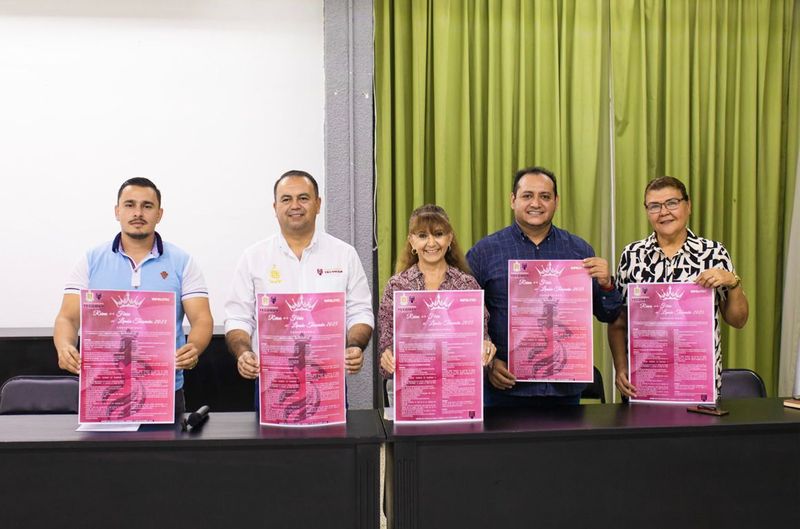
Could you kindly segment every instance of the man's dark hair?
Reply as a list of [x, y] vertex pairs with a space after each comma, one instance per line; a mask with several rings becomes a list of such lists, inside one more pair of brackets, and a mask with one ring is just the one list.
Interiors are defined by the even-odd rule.
[[135, 177], [129, 179], [122, 183], [118, 191], [117, 201], [118, 199], [118, 202], [120, 198], [124, 189], [129, 186], [134, 186], [151, 188], [155, 191], [158, 201], [159, 208], [161, 205], [161, 192], [152, 181], [146, 178], [142, 177]]
[[540, 174], [548, 177], [552, 181], [554, 190], [554, 195], [558, 197], [556, 178], [553, 172], [541, 166], [534, 166], [520, 169], [515, 174], [513, 184], [513, 194], [516, 195], [520, 180], [525, 176], [529, 174]]
[[646, 205], [646, 196], [649, 191], [653, 191], [671, 187], [677, 189], [682, 194], [682, 198], [687, 201], [690, 199], [686, 188], [682, 181], [672, 176], [663, 176], [650, 180], [646, 187], [644, 193], [645, 207]]
[[312, 183], [316, 197], [319, 197], [319, 189], [318, 184], [314, 177], [309, 173], [305, 171], [299, 170], [289, 170], [281, 175], [277, 180], [274, 185], [273, 193], [274, 195], [274, 199], [277, 199], [277, 188], [279, 184], [283, 179], [293, 177], [300, 177], [307, 178]]

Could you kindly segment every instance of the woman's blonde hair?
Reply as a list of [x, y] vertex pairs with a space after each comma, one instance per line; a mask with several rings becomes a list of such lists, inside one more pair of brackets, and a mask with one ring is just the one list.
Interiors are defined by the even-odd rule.
[[[445, 210], [440, 206], [433, 204], [426, 204], [414, 210], [409, 219], [408, 234], [426, 230], [432, 234], [439, 229], [446, 234], [452, 234], [452, 241], [445, 253], [445, 262], [467, 274], [471, 272], [463, 253], [458, 245], [457, 238]], [[419, 261], [419, 256], [412, 252], [412, 245], [408, 241], [403, 250], [398, 257], [396, 265], [396, 273], [400, 273], [410, 268]]]

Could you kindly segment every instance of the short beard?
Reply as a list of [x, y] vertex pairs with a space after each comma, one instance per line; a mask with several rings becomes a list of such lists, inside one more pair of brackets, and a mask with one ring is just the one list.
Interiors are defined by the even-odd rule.
[[148, 238], [151, 234], [147, 233], [133, 232], [135, 233], [126, 233], [126, 235], [132, 239], [137, 240], [143, 240]]

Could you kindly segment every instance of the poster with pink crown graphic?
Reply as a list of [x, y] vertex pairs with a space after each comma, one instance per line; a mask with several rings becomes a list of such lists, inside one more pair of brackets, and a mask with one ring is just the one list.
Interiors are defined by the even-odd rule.
[[345, 341], [346, 337], [345, 296], [344, 292], [291, 294], [261, 293], [256, 294], [257, 310], [257, 327], [260, 368], [259, 384], [260, 420], [261, 425], [286, 426], [315, 426], [346, 423], [345, 386]]
[[630, 401], [701, 404], [716, 401], [714, 331], [714, 290], [691, 283], [630, 283], [628, 287], [628, 354], [629, 378], [638, 395]]
[[393, 349], [395, 358], [394, 419], [396, 423], [410, 423], [456, 421], [483, 421], [483, 375], [482, 362], [484, 305], [482, 290], [455, 290], [451, 291], [394, 291], [394, 338]]
[[592, 281], [581, 260], [508, 260], [508, 368], [518, 381], [529, 382], [593, 382], [592, 291]]
[[115, 423], [173, 423], [175, 401], [176, 297], [174, 292], [126, 291], [113, 290], [81, 290], [81, 302], [79, 424]]

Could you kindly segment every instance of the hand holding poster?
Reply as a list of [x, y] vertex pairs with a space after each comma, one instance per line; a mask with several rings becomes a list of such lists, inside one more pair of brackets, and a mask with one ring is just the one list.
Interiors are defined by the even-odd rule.
[[700, 403], [716, 401], [714, 334], [714, 290], [691, 283], [630, 283], [628, 287], [628, 334], [630, 381], [637, 389], [637, 398], [631, 401], [681, 403]]
[[592, 281], [581, 260], [508, 260], [508, 367], [518, 381], [539, 382], [591, 382], [593, 378], [592, 293]]
[[175, 292], [163, 292], [100, 290], [81, 290], [81, 336], [80, 341], [81, 357], [79, 417], [79, 424], [115, 422], [147, 423], [169, 423], [174, 422], [176, 321]]
[[396, 366], [394, 392], [395, 422], [479, 421], [483, 419], [483, 377], [482, 362], [483, 334], [483, 290], [467, 291], [394, 291], [394, 353]]
[[345, 395], [345, 294], [341, 292], [328, 293], [280, 294], [257, 293], [257, 324], [260, 371], [259, 381], [260, 423], [266, 425], [293, 426], [313, 426], [346, 422]]

